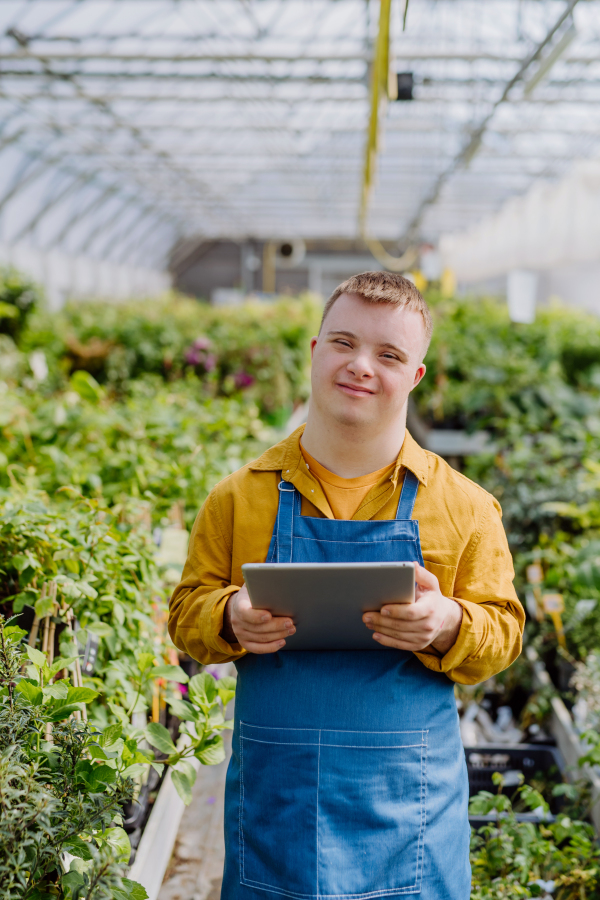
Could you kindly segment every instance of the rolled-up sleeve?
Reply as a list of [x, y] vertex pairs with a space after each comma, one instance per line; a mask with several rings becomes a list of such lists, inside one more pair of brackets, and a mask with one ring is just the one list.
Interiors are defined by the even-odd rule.
[[445, 673], [453, 681], [464, 684], [475, 684], [486, 680], [509, 666], [521, 653], [525, 614], [513, 585], [514, 568], [501, 518], [500, 504], [488, 495], [479, 526], [472, 535], [459, 561], [453, 593], [453, 597], [463, 608], [462, 624], [456, 642], [444, 656], [427, 651], [416, 654], [428, 668]]
[[231, 527], [227, 527], [220, 507], [212, 491], [197, 517], [191, 533], [187, 560], [182, 575], [182, 579], [172, 594], [169, 606], [169, 633], [176, 647], [205, 665], [226, 662], [242, 657], [247, 652], [238, 644], [231, 645], [220, 636], [223, 626], [224, 609], [230, 595], [242, 587], [231, 584], [231, 552], [232, 538]]

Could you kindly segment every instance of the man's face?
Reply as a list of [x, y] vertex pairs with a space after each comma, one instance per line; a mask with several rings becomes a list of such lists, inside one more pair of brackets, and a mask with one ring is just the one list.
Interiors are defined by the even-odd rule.
[[376, 431], [388, 428], [396, 421], [401, 421], [409, 394], [426, 373], [422, 360], [425, 334], [423, 320], [419, 313], [385, 303], [371, 303], [354, 294], [342, 294], [334, 303], [324, 321], [319, 336], [311, 340], [312, 362], [312, 400], [324, 414], [343, 425], [362, 427], [370, 426]]

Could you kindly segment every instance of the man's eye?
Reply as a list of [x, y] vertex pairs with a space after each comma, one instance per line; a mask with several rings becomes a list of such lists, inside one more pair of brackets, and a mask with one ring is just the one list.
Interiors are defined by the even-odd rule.
[[392, 354], [383, 354], [383, 357], [386, 359], [392, 360], [396, 360], [399, 358]]
[[351, 347], [351, 344], [347, 341], [342, 340], [337, 338], [336, 343], [346, 347]]

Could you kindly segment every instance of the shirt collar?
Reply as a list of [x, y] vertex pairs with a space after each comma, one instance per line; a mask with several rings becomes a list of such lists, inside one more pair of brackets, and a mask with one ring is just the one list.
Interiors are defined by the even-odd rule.
[[[283, 480], [288, 481], [292, 480], [303, 460], [300, 448], [300, 439], [305, 427], [304, 423], [291, 434], [276, 445], [269, 449], [255, 461], [249, 464], [249, 469], [257, 471], [281, 471]], [[392, 482], [397, 485], [400, 472], [403, 467], [413, 472], [423, 485], [427, 486], [428, 470], [428, 461], [427, 452], [418, 445], [407, 430], [404, 441], [391, 477]]]

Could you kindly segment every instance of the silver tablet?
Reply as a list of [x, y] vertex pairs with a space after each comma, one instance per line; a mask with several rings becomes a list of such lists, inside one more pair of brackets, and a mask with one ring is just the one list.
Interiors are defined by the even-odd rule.
[[378, 610], [387, 603], [412, 603], [415, 599], [415, 572], [413, 563], [267, 563], [242, 565], [242, 571], [253, 608], [269, 610], [274, 616], [289, 616], [296, 625], [296, 633], [286, 639], [286, 649], [387, 649], [373, 639], [373, 632], [361, 621], [364, 612]]

